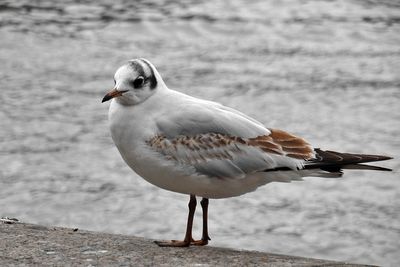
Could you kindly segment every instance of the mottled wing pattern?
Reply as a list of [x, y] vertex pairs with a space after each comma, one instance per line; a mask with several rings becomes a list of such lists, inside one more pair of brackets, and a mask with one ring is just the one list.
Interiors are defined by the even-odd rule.
[[240, 144], [247, 144], [242, 138], [236, 137], [229, 137], [225, 135], [213, 133], [208, 134], [200, 134], [193, 136], [185, 136], [181, 135], [176, 137], [177, 138], [169, 139], [163, 135], [158, 135], [149, 140], [148, 144], [153, 148], [172, 159], [178, 162], [189, 164], [193, 164], [204, 161], [208, 161], [218, 159], [232, 159], [230, 152], [240, 153], [241, 151], [238, 146]]
[[254, 138], [245, 138], [217, 133], [198, 134], [190, 136], [179, 135], [173, 138], [168, 138], [164, 135], [158, 135], [147, 141], [148, 145], [165, 156], [169, 160], [175, 161], [176, 163], [184, 166], [187, 165], [194, 167], [199, 173], [211, 176], [223, 178], [243, 178], [247, 174], [280, 167], [287, 167], [293, 169], [301, 168], [304, 160], [312, 158], [314, 154], [313, 150], [309, 144], [302, 139], [295, 136], [279, 130], [270, 129], [271, 133], [268, 135], [259, 136]]

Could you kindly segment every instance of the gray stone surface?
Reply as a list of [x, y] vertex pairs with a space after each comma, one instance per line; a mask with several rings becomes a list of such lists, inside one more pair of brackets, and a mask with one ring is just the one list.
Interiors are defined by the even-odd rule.
[[56, 227], [49, 227], [2, 220], [0, 224], [0, 266], [18, 265], [22, 266], [26, 265], [55, 266], [75, 266], [79, 265], [92, 266], [366, 266], [337, 262], [257, 252], [236, 250], [209, 246], [205, 247], [173, 248], [161, 248], [154, 244], [151, 240], [133, 236], [119, 235], [85, 231], [77, 229]]

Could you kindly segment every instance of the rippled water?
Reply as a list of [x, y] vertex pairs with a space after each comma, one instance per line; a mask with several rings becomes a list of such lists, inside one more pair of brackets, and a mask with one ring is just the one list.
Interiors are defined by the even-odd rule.
[[[16, 217], [26, 222], [77, 227], [87, 229], [143, 236], [158, 239], [181, 238], [184, 233], [188, 197], [159, 189], [145, 182], [126, 167], [112, 142], [107, 125], [108, 104], [100, 104], [101, 97], [114, 85], [112, 79], [115, 69], [130, 58], [145, 57], [155, 64], [169, 87], [200, 97], [218, 101], [247, 113], [270, 127], [278, 127], [302, 136], [316, 146], [327, 149], [392, 155], [397, 159], [381, 164], [396, 170], [391, 173], [354, 171], [337, 180], [310, 178], [305, 182], [286, 184], [271, 184], [245, 196], [210, 202], [210, 233], [213, 245], [390, 266], [400, 266], [400, 182], [398, 171], [400, 163], [400, 5], [393, 1], [294, 1], [172, 1], [82, 1], [0, 1], [0, 84], [1, 88], [0, 101], [0, 216]], [[200, 236], [200, 223], [197, 219], [195, 233]]]

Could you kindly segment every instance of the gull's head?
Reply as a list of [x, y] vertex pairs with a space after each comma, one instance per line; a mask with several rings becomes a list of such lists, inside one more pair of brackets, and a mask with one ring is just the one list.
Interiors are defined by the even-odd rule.
[[157, 89], [165, 85], [161, 77], [153, 65], [147, 60], [142, 58], [140, 59], [135, 59], [128, 61], [128, 63], [120, 67], [116, 72], [114, 76], [114, 88], [104, 96], [102, 102], [104, 102], [114, 98], [120, 103], [124, 105], [133, 105], [141, 103], [156, 93]]

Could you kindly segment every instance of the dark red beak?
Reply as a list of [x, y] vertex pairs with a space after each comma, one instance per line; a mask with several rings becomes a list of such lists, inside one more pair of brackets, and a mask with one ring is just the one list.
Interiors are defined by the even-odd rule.
[[119, 97], [120, 96], [124, 93], [128, 91], [127, 90], [123, 91], [118, 91], [118, 90], [114, 88], [114, 89], [107, 93], [102, 100], [102, 103], [107, 101], [115, 97]]

